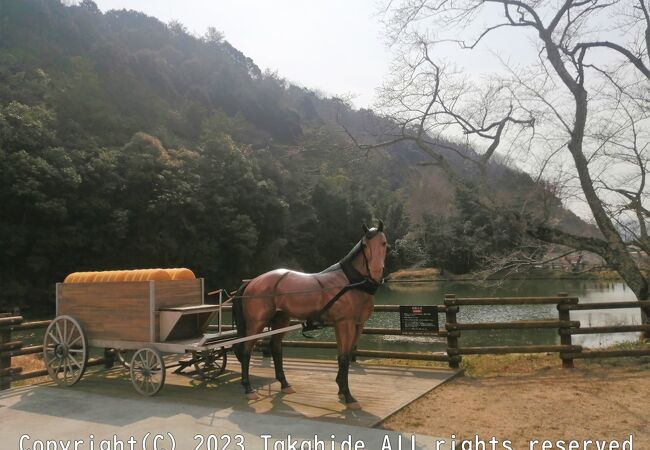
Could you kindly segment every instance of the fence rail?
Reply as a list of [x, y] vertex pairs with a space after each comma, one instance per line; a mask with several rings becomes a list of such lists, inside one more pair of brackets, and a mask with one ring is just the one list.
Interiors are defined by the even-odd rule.
[[[606, 309], [643, 308], [650, 311], [650, 301], [642, 302], [635, 301], [580, 303], [578, 298], [562, 293], [555, 296], [543, 297], [457, 297], [453, 294], [446, 294], [442, 305], [436, 305], [437, 312], [442, 314], [444, 325], [437, 335], [446, 338], [447, 349], [441, 352], [406, 352], [360, 349], [354, 351], [354, 357], [389, 358], [446, 362], [453, 368], [458, 368], [464, 355], [524, 353], [558, 353], [564, 367], [572, 368], [574, 359], [650, 356], [650, 349], [589, 350], [572, 343], [572, 335], [611, 333], [650, 332], [650, 324], [581, 327], [580, 321], [571, 320], [571, 311], [602, 310]], [[13, 333], [20, 331], [46, 328], [52, 321], [46, 320], [25, 322], [22, 316], [0, 313], [0, 390], [9, 388], [12, 382], [48, 375], [46, 369], [24, 372], [24, 368], [12, 366], [12, 359], [18, 356], [43, 353], [43, 345], [26, 345], [23, 341], [11, 338]], [[557, 329], [560, 337], [560, 344], [542, 345], [461, 346], [461, 338], [463, 331], [508, 330], [518, 330], [522, 329]], [[458, 322], [458, 314], [461, 308], [476, 306], [492, 306], [497, 305], [556, 305], [557, 319], [486, 322]], [[283, 346], [306, 348], [336, 349], [336, 341], [286, 340]], [[403, 333], [399, 328], [369, 327], [362, 330], [365, 335], [399, 335]], [[396, 313], [400, 311], [400, 305], [375, 305], [374, 313]], [[89, 360], [88, 365], [109, 364], [109, 358], [97, 358]], [[224, 310], [231, 311], [231, 305], [225, 305]], [[216, 326], [209, 326], [208, 330], [214, 330]], [[233, 329], [227, 324], [224, 329]]]
[[540, 297], [478, 297], [458, 298], [452, 294], [445, 295], [445, 306], [468, 306], [491, 305], [523, 305], [556, 304], [577, 304], [579, 300], [577, 297], [560, 296]]
[[484, 354], [500, 354], [523, 353], [541, 353], [564, 352], [582, 352], [582, 346], [570, 345], [526, 345], [524, 346], [492, 346], [470, 347], [462, 347], [450, 350], [452, 355], [458, 354], [461, 355]]
[[560, 309], [577, 310], [591, 310], [614, 309], [637, 308], [650, 308], [650, 301], [624, 301], [620, 302], [600, 302], [577, 304], [573, 304], [559, 307]]
[[[445, 295], [444, 303], [448, 310], [446, 328], [449, 334], [455, 334], [453, 341], [448, 343], [447, 354], [451, 356], [478, 354], [539, 353], [559, 353], [564, 368], [574, 367], [573, 359], [645, 356], [650, 356], [650, 349], [592, 350], [588, 351], [572, 343], [572, 335], [633, 332], [650, 332], [650, 324], [581, 327], [580, 322], [571, 319], [570, 315], [571, 311], [632, 308], [650, 308], [650, 302], [629, 301], [617, 302], [600, 302], [580, 304], [578, 297], [571, 297], [562, 292], [556, 296], [546, 297], [524, 297], [458, 298], [452, 294]], [[462, 330], [534, 329], [533, 328], [557, 329], [560, 337], [560, 345], [499, 346], [463, 347], [457, 344]], [[477, 323], [457, 323], [457, 314], [460, 306], [493, 305], [545, 305], [555, 304], [558, 312], [558, 320], [541, 320]]]
[[580, 327], [580, 321], [544, 320], [532, 320], [530, 321], [493, 322], [466, 323], [447, 324], [447, 330], [492, 330], [515, 329], [543, 329], [552, 328], [573, 327], [577, 328]]

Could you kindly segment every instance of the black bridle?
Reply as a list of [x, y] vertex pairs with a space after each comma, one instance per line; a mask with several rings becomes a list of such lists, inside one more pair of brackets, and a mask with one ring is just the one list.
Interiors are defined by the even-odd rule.
[[[335, 270], [342, 270], [348, 280], [349, 285], [354, 285], [354, 288], [362, 290], [371, 294], [374, 294], [378, 287], [382, 284], [381, 281], [375, 280], [371, 275], [368, 258], [365, 251], [365, 244], [362, 239], [355, 246], [346, 257], [345, 257], [338, 263], [323, 272], [329, 272]], [[363, 264], [366, 274], [362, 273], [353, 266], [353, 261], [360, 253], [363, 258]]]
[[379, 281], [375, 280], [372, 276], [369, 265], [369, 261], [367, 257], [365, 251], [366, 245], [362, 240], [361, 245], [361, 252], [364, 260], [364, 264], [366, 271], [367, 274], [365, 279], [378, 287], [382, 284], [383, 284], [383, 278]]

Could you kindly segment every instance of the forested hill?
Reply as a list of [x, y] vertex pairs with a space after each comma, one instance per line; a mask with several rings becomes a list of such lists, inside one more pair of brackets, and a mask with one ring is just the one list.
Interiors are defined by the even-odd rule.
[[[55, 0], [0, 0], [0, 263], [0, 307], [52, 305], [54, 284], [70, 271], [155, 267], [188, 266], [207, 279], [209, 286], [234, 286], [237, 280], [280, 265], [314, 272], [336, 261], [360, 238], [360, 224], [378, 216], [385, 220], [393, 248], [390, 264], [441, 263], [431, 255], [434, 248], [426, 223], [451, 227], [476, 220], [477, 229], [465, 226], [463, 233], [469, 233], [458, 270], [472, 270], [480, 261], [469, 238], [485, 240], [487, 252], [516, 243], [504, 227], [498, 235], [455, 196], [442, 177], [433, 172], [412, 169], [418, 153], [405, 148], [369, 156], [351, 149], [334, 119], [341, 103], [287, 82], [275, 74], [265, 73], [213, 29], [201, 37], [191, 36], [180, 23], [166, 24], [133, 10], [101, 12], [91, 0], [67, 7]], [[516, 196], [537, 188], [527, 175], [500, 167], [500, 190]], [[343, 116], [349, 127], [361, 134], [376, 118], [370, 111], [345, 108]]]

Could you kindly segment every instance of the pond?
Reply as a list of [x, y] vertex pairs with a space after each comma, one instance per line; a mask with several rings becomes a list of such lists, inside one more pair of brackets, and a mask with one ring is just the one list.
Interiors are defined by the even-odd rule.
[[[426, 305], [443, 304], [444, 294], [454, 294], [458, 297], [520, 296], [554, 296], [562, 292], [579, 297], [581, 303], [636, 300], [635, 296], [624, 283], [617, 281], [558, 279], [546, 279], [532, 280], [501, 280], [498, 285], [483, 285], [467, 282], [390, 283], [385, 285], [376, 293], [376, 304]], [[458, 322], [488, 322], [522, 320], [558, 319], [556, 305], [498, 305], [494, 306], [460, 306]], [[530, 329], [526, 330], [497, 330], [463, 331], [460, 340], [460, 346], [515, 345], [553, 344], [559, 342], [558, 329]], [[435, 336], [375, 335], [362, 335], [359, 347], [365, 349], [393, 351], [445, 351], [446, 339]], [[571, 320], [580, 320], [582, 327], [595, 326], [633, 324], [641, 323], [639, 309], [611, 309], [588, 311], [571, 311]], [[573, 335], [573, 343], [592, 348], [608, 346], [622, 342], [639, 340], [639, 333]], [[375, 313], [366, 324], [370, 327], [384, 327], [399, 328], [399, 313]], [[285, 349], [288, 354], [317, 357], [332, 355], [332, 351], [311, 349]], [[317, 332], [317, 340], [334, 340], [334, 334], [330, 328]], [[304, 339], [300, 334], [295, 333], [287, 339]], [[444, 326], [444, 315], [440, 314], [440, 327]]]
[[[545, 279], [534, 280], [502, 280], [498, 286], [482, 285], [466, 282], [392, 283], [381, 286], [376, 295], [376, 304], [428, 305], [442, 304], [445, 293], [452, 293], [459, 297], [520, 296], [553, 296], [563, 292], [579, 297], [581, 303], [636, 300], [634, 295], [624, 283], [614, 281]], [[524, 305], [498, 306], [460, 306], [458, 322], [486, 322], [543, 319], [558, 319], [556, 305]], [[556, 329], [538, 329], [534, 330], [499, 330], [463, 331], [460, 346], [550, 344], [559, 343], [559, 337]], [[373, 335], [362, 335], [359, 347], [364, 349], [394, 351], [445, 351], [447, 339], [436, 336]], [[571, 311], [571, 320], [580, 320], [582, 326], [596, 326], [630, 324], [639, 324], [641, 320], [639, 309], [613, 309], [589, 311]], [[639, 333], [573, 335], [573, 343], [588, 347], [595, 348], [638, 339]], [[374, 313], [367, 323], [367, 327], [399, 328], [399, 313]], [[335, 350], [285, 348], [285, 354], [312, 358], [333, 357]], [[43, 330], [30, 330], [13, 336], [33, 345], [42, 341]], [[333, 341], [335, 337], [331, 327], [310, 333], [317, 340]], [[292, 333], [286, 337], [291, 340], [305, 340], [301, 333]], [[440, 314], [440, 326], [444, 327], [444, 315]], [[224, 317], [224, 323], [230, 323], [230, 317]]]

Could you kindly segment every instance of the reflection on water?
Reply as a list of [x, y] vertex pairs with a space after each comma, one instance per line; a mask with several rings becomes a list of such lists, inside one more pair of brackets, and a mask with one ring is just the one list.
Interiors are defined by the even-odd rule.
[[[376, 304], [397, 304], [412, 305], [443, 304], [444, 294], [454, 294], [458, 297], [520, 296], [552, 296], [562, 293], [579, 297], [581, 303], [635, 300], [635, 296], [622, 282], [589, 280], [565, 280], [548, 279], [544, 280], [507, 280], [496, 286], [483, 286], [468, 282], [400, 283], [387, 284], [378, 291], [376, 297]], [[522, 320], [558, 319], [556, 305], [497, 305], [493, 306], [460, 306], [458, 322], [488, 322]], [[538, 329], [534, 330], [497, 330], [463, 331], [460, 340], [461, 346], [559, 344], [558, 329]], [[446, 339], [437, 337], [362, 335], [359, 348], [395, 351], [442, 351], [446, 349]], [[613, 310], [571, 311], [571, 320], [580, 320], [583, 327], [642, 323], [638, 308]], [[573, 343], [595, 348], [638, 339], [639, 333], [618, 333], [614, 334], [573, 335]], [[399, 328], [399, 315], [395, 313], [375, 313], [366, 324], [370, 327]], [[286, 349], [289, 354], [315, 357], [333, 355], [333, 351], [310, 349]], [[319, 331], [318, 340], [335, 340], [331, 329]], [[287, 339], [304, 339], [297, 333]], [[440, 314], [440, 325], [444, 327], [444, 316]]]

